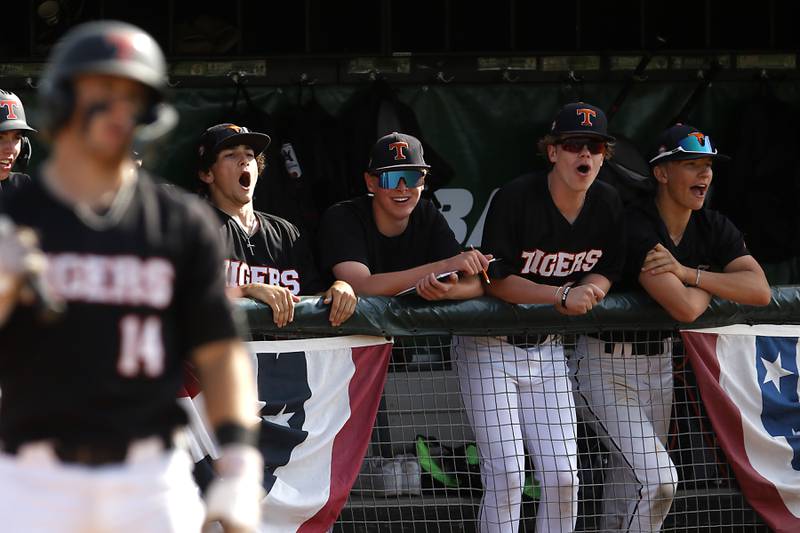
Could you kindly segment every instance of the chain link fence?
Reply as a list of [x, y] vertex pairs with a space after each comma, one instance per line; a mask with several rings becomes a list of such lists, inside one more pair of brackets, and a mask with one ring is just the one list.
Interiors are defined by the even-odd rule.
[[[357, 314], [337, 332], [326, 326], [325, 308], [309, 298], [298, 306], [294, 323], [280, 332], [271, 326], [269, 311], [254, 303], [244, 304], [254, 338], [320, 336], [354, 333], [393, 336], [394, 346], [389, 371], [368, 454], [334, 531], [562, 531], [574, 520], [576, 531], [632, 530], [757, 532], [770, 530], [745, 501], [709, 421], [675, 323], [644, 297], [612, 295], [588, 317], [563, 317], [545, 306], [512, 306], [489, 299], [431, 305], [416, 299], [365, 298], [360, 301]], [[773, 304], [766, 308], [746, 308], [717, 300], [694, 327], [742, 323], [797, 323], [800, 319], [800, 296], [794, 286], [774, 290]]]

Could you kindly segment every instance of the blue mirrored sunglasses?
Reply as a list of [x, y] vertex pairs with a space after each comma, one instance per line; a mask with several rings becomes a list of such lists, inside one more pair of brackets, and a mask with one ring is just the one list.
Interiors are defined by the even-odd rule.
[[406, 187], [411, 188], [417, 187], [422, 185], [424, 180], [425, 174], [424, 170], [414, 169], [404, 169], [402, 170], [389, 170], [381, 172], [378, 176], [378, 183], [380, 188], [387, 189], [394, 189], [398, 187], [401, 179], [405, 182]]
[[710, 137], [698, 133], [688, 135], [679, 141], [677, 147], [671, 150], [663, 152], [651, 159], [649, 163], [652, 163], [666, 157], [680, 152], [692, 154], [702, 154], [712, 156], [717, 155], [717, 151], [714, 147]]

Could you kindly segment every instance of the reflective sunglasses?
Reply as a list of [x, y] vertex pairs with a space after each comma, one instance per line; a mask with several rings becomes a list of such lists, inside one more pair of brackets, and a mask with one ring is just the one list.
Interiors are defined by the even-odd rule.
[[690, 134], [679, 141], [677, 147], [671, 150], [663, 152], [659, 154], [650, 160], [651, 163], [680, 152], [691, 154], [699, 154], [711, 156], [717, 155], [717, 150], [714, 148], [710, 137], [700, 134]]
[[589, 152], [594, 155], [601, 154], [605, 154], [606, 150], [606, 142], [602, 140], [598, 140], [586, 138], [569, 138], [557, 142], [557, 144], [561, 145], [564, 150], [571, 153], [580, 153], [583, 149], [584, 146], [588, 148]]
[[380, 188], [387, 189], [394, 189], [398, 187], [401, 179], [405, 182], [407, 188], [413, 188], [423, 185], [425, 174], [424, 170], [414, 169], [404, 169], [402, 170], [389, 170], [381, 172], [378, 176], [378, 184]]

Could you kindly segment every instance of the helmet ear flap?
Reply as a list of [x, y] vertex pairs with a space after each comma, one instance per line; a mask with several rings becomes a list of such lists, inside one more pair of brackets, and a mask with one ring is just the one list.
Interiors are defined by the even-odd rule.
[[50, 138], [68, 122], [74, 110], [75, 101], [73, 85], [69, 80], [61, 80], [57, 85], [40, 90], [40, 99], [47, 112], [42, 114], [40, 120], [42, 123], [42, 128]]
[[19, 166], [20, 170], [25, 171], [29, 166], [32, 155], [32, 147], [29, 139], [27, 136], [23, 136], [21, 142], [21, 148], [19, 156], [16, 161], [17, 165]]

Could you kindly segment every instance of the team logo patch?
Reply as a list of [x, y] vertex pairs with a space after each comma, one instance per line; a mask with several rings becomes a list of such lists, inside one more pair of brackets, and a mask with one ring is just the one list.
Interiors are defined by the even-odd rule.
[[583, 115], [582, 123], [581, 121], [580, 126], [593, 126], [592, 119], [598, 115], [594, 110], [587, 108], [579, 108], [575, 111], [577, 115]]
[[394, 160], [403, 160], [408, 159], [403, 149], [407, 149], [409, 146], [407, 142], [400, 141], [389, 144], [389, 150], [395, 152]]
[[13, 120], [19, 118], [16, 114], [14, 109], [17, 104], [17, 102], [13, 100], [0, 100], [0, 108], [6, 108], [6, 120]]
[[128, 60], [133, 54], [134, 44], [133, 44], [131, 35], [119, 33], [120, 34], [109, 34], [106, 38], [107, 42], [115, 49], [115, 58], [122, 60]]
[[705, 146], [705, 135], [702, 133], [698, 132], [694, 132], [689, 134], [691, 136], [696, 137], [698, 141], [701, 146]]

